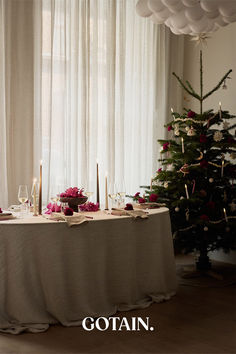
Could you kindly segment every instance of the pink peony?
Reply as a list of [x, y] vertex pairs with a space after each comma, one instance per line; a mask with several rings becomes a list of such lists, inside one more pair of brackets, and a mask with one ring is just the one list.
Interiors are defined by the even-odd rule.
[[152, 193], [151, 195], [150, 193], [149, 200], [151, 202], [156, 202], [158, 198], [158, 195], [154, 193]]
[[187, 115], [189, 117], [187, 118], [191, 118], [195, 117], [196, 113], [195, 112], [190, 110]]
[[132, 204], [128, 203], [127, 203], [125, 208], [123, 209], [128, 210], [133, 210], [133, 208]]
[[79, 204], [79, 209], [82, 211], [89, 211], [94, 212], [98, 211], [99, 208], [99, 204], [97, 203], [95, 204], [91, 202], [87, 202], [87, 203], [80, 205]]
[[207, 138], [206, 135], [202, 134], [200, 136], [200, 142], [202, 143], [206, 143], [207, 142]]
[[146, 203], [146, 200], [143, 198], [139, 198], [138, 201], [140, 204], [145, 203]]
[[73, 198], [84, 197], [83, 192], [83, 188], [81, 189], [76, 188], [78, 187], [71, 187], [69, 188], [64, 192], [60, 194], [60, 197]]
[[2, 209], [0, 207], [0, 213], [2, 213]]
[[73, 214], [73, 209], [68, 207], [64, 210], [64, 215], [67, 216], [72, 216]]
[[45, 213], [46, 214], [51, 214], [53, 212], [61, 212], [61, 206], [56, 204], [49, 203], [47, 206], [47, 210], [48, 209]]

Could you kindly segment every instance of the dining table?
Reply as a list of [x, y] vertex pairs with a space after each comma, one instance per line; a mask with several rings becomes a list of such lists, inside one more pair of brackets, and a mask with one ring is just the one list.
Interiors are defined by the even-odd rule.
[[168, 300], [176, 293], [177, 286], [176, 271], [169, 211], [165, 206], [160, 208], [146, 210], [147, 218], [135, 218], [129, 215], [113, 215], [110, 211], [84, 212], [87, 221], [71, 227], [63, 220], [57, 221], [43, 215], [39, 216], [28, 215], [0, 221], [0, 332], [16, 334], [26, 331], [35, 333], [45, 331], [52, 325], [59, 324], [66, 326], [80, 326], [85, 317], [109, 317], [120, 311], [146, 308], [152, 304]]

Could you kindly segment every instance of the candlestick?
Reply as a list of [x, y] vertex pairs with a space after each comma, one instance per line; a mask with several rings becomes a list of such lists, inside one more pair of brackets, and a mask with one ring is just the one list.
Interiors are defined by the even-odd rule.
[[228, 218], [227, 215], [226, 210], [227, 209], [223, 208], [224, 215], [225, 217], [225, 221], [228, 222]]
[[184, 138], [182, 136], [181, 140], [182, 144], [182, 153], [184, 153], [185, 152], [184, 147]]
[[153, 177], [151, 177], [150, 191], [152, 191]]
[[108, 192], [107, 177], [107, 173], [106, 171], [105, 180], [105, 210], [108, 210]]
[[97, 202], [99, 206], [100, 204], [100, 200], [99, 185], [99, 171], [98, 160], [97, 162]]
[[42, 215], [42, 159], [40, 162], [40, 173], [39, 188], [39, 209], [38, 211], [39, 215]]
[[221, 177], [223, 177], [224, 171], [224, 158], [222, 161], [221, 173]]
[[36, 177], [33, 181], [33, 215], [36, 216], [37, 216], [37, 211], [36, 196], [36, 184], [37, 180]]
[[221, 102], [219, 102], [219, 116], [221, 120], [222, 118], [222, 113], [221, 106]]
[[187, 199], [189, 199], [189, 197], [188, 188], [186, 184], [185, 185], [185, 190]]

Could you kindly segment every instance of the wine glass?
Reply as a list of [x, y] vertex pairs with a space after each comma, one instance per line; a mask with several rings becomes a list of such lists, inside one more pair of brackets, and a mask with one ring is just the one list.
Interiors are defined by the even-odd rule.
[[86, 184], [84, 193], [88, 198], [88, 202], [91, 196], [92, 198], [93, 192], [92, 183], [91, 181]]
[[126, 203], [125, 202], [126, 189], [124, 180], [118, 185], [118, 188], [119, 202], [122, 204]]
[[115, 207], [115, 203], [117, 195], [117, 191], [116, 184], [114, 183], [110, 183], [109, 186], [109, 191], [108, 195], [109, 197], [112, 201], [112, 208]]
[[20, 185], [18, 191], [18, 199], [21, 204], [21, 215], [23, 218], [23, 212], [25, 209], [26, 203], [28, 200], [28, 192], [27, 185]]

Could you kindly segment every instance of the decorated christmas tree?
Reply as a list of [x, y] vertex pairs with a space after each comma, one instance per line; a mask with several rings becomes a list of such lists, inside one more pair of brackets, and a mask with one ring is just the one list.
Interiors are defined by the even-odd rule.
[[186, 253], [197, 251], [201, 254], [196, 265], [199, 270], [209, 270], [210, 264], [207, 252], [222, 248], [226, 252], [235, 247], [236, 229], [236, 167], [234, 162], [236, 157], [235, 123], [233, 121], [234, 116], [227, 111], [221, 109], [221, 103], [217, 112], [211, 110], [203, 112], [203, 101], [219, 89], [226, 86], [226, 82], [232, 70], [228, 71], [214, 88], [206, 94], [203, 93], [203, 77], [202, 52], [200, 52], [200, 93], [198, 94], [187, 80], [185, 84], [174, 72], [173, 74], [187, 93], [200, 102], [200, 112], [185, 109], [183, 114], [172, 112], [172, 119], [166, 127], [173, 135], [172, 139], [158, 141], [162, 146], [160, 163], [162, 167], [157, 171], [151, 191], [146, 193], [158, 195], [158, 202], [166, 204], [170, 211], [174, 244], [180, 250]]

